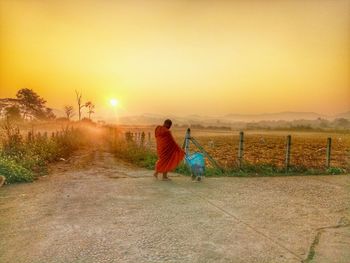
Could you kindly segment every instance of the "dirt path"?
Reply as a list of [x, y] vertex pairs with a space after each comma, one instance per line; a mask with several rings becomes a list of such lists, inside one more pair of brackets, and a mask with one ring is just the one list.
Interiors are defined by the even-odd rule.
[[200, 183], [191, 183], [188, 178], [179, 176], [173, 178], [171, 182], [154, 181], [151, 172], [133, 167], [115, 159], [108, 153], [97, 150], [89, 153], [84, 153], [66, 163], [57, 164], [50, 175], [30, 184], [6, 186], [0, 189], [0, 262], [31, 262], [35, 263], [60, 262], [235, 262], [349, 262], [350, 254], [349, 208], [350, 204], [350, 176], [250, 178], [217, 178], [207, 179]]

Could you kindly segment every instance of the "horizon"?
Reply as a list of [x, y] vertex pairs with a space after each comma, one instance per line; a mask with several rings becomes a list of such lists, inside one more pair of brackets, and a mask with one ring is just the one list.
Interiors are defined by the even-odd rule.
[[67, 104], [75, 106], [75, 90], [82, 91], [84, 101], [92, 101], [96, 106], [96, 116], [102, 115], [105, 119], [130, 115], [141, 115], [145, 113], [182, 116], [193, 115], [207, 116], [235, 114], [249, 115], [270, 114], [285, 112], [311, 112], [329, 116], [345, 113], [350, 110], [350, 12], [350, 0], [302, 2], [254, 1], [217, 2], [201, 1], [189, 2], [179, 1], [119, 2], [98, 1], [76, 2], [62, 1], [49, 4], [43, 1], [33, 2], [0, 1], [0, 98], [14, 98], [17, 90], [24, 88], [32, 89], [47, 101], [47, 106], [61, 110]]
[[[324, 114], [319, 112], [313, 111], [289, 111], [285, 110], [273, 112], [253, 112], [249, 113], [241, 112], [231, 112], [220, 114], [197, 114], [193, 113], [183, 114], [172, 114], [174, 113], [166, 114], [162, 114], [154, 112], [147, 112], [131, 113], [124, 115], [120, 114], [119, 116], [137, 116], [148, 115], [161, 116], [163, 117], [169, 115], [167, 116], [184, 117], [194, 116], [205, 117], [218, 117], [222, 116], [239, 115], [245, 116], [260, 115], [284, 114], [314, 114], [321, 115], [329, 117], [337, 116], [338, 115], [345, 114], [350, 112], [350, 107], [349, 109], [341, 112], [337, 112], [332, 114]], [[51, 105], [46, 105], [47, 107], [59, 112], [63, 115], [63, 109], [61, 108], [57, 108], [49, 106]], [[14, 97], [0, 97], [0, 101], [9, 99], [12, 100], [12, 99], [17, 100], [16, 96], [12, 96]]]

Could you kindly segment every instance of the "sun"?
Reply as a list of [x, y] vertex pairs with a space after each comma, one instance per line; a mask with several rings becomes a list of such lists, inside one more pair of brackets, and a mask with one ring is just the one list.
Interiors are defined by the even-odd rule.
[[119, 103], [119, 101], [118, 100], [113, 98], [114, 99], [110, 99], [110, 104], [112, 107], [116, 107]]

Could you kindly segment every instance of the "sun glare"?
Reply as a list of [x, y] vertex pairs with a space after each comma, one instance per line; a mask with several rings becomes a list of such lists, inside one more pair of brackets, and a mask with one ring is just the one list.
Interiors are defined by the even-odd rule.
[[110, 101], [110, 105], [114, 107], [116, 107], [119, 103], [120, 102], [116, 99], [111, 99]]

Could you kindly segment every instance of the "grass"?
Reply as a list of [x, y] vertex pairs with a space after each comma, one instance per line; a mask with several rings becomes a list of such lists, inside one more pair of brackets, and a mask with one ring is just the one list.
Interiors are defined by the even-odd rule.
[[40, 134], [32, 135], [28, 138], [23, 138], [18, 127], [6, 120], [2, 125], [2, 128], [4, 135], [1, 142], [2, 146], [0, 150], [0, 175], [5, 176], [7, 184], [22, 182], [30, 182], [37, 178], [37, 177], [48, 173], [48, 164], [57, 161], [61, 158], [67, 158], [76, 150], [87, 144], [87, 137], [84, 131], [80, 129], [65, 128], [54, 137], [48, 137]]
[[126, 161], [136, 165], [142, 167], [149, 169], [153, 169], [157, 159], [157, 155], [153, 152], [149, 150], [145, 147], [141, 147], [136, 144], [135, 142], [131, 141], [125, 141], [121, 140], [116, 142], [111, 145], [111, 151], [119, 158]]

